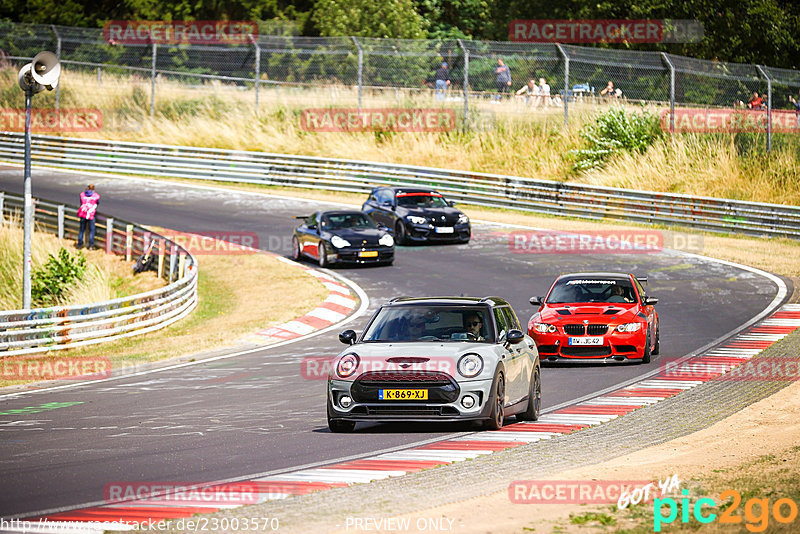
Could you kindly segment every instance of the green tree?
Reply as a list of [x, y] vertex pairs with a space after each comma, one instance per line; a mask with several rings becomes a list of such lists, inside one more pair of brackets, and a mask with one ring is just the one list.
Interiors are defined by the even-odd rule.
[[426, 23], [416, 10], [412, 0], [317, 0], [314, 5], [311, 18], [320, 35], [327, 36], [347, 36], [414, 39], [426, 37]]

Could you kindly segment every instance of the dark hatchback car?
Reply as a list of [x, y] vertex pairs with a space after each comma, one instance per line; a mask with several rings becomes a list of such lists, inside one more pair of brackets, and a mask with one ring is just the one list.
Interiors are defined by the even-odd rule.
[[352, 210], [319, 211], [309, 216], [296, 217], [305, 221], [294, 230], [292, 241], [292, 257], [298, 262], [303, 256], [317, 261], [322, 268], [332, 264], [392, 264], [394, 257], [394, 239], [389, 230], [375, 223], [370, 216], [360, 211]]
[[394, 230], [397, 244], [429, 242], [449, 242], [468, 243], [471, 237], [471, 229], [469, 217], [454, 207], [454, 202], [449, 202], [439, 193], [431, 189], [407, 187], [380, 187], [374, 189], [362, 207], [363, 211], [371, 215], [376, 222]]

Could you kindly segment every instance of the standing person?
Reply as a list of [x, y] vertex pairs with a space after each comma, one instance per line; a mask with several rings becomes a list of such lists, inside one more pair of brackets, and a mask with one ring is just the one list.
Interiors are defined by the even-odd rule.
[[437, 100], [444, 100], [446, 90], [451, 84], [448, 66], [447, 62], [442, 62], [441, 66], [437, 70], [434, 77], [435, 81], [435, 96]]
[[90, 183], [85, 191], [80, 194], [80, 206], [78, 210], [78, 216], [80, 220], [80, 226], [77, 247], [79, 249], [83, 247], [83, 239], [85, 231], [88, 225], [88, 249], [95, 249], [94, 239], [95, 237], [95, 217], [100, 198], [99, 194], [95, 192], [95, 186]]
[[495, 70], [496, 78], [496, 83], [499, 95], [498, 99], [503, 95], [501, 94], [510, 92], [510, 88], [512, 83], [511, 78], [510, 70], [508, 66], [504, 64], [504, 61], [499, 57], [497, 61], [498, 65]]
[[760, 109], [763, 101], [756, 91], [754, 92], [752, 97], [751, 98], [748, 102], [747, 107], [750, 109]]

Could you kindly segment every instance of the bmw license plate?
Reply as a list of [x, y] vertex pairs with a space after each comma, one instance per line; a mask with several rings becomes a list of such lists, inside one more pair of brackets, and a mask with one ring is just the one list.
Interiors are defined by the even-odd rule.
[[377, 257], [378, 255], [378, 251], [360, 251], [359, 253], [359, 257], [366, 258], [373, 257]]
[[378, 400], [428, 400], [428, 389], [378, 389]]
[[603, 344], [603, 337], [569, 337], [569, 346], [582, 345], [587, 345], [594, 346]]
[[454, 233], [454, 228], [452, 227], [435, 227], [435, 233], [449, 234]]

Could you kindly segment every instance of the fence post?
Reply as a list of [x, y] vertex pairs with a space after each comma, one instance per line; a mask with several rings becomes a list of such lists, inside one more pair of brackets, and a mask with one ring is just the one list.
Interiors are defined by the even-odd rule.
[[468, 99], [469, 91], [469, 51], [464, 45], [461, 39], [457, 39], [457, 42], [464, 52], [464, 78], [463, 82], [464, 104], [464, 125], [465, 131], [469, 131], [469, 103]]
[[152, 43], [151, 73], [151, 98], [150, 117], [153, 118], [155, 110], [155, 85], [156, 73], [157, 51], [157, 43], [153, 42]]
[[254, 70], [255, 78], [255, 82], [254, 86], [255, 90], [255, 107], [257, 111], [259, 104], [260, 69], [260, 46], [256, 39], [250, 33], [249, 37], [254, 47], [255, 51], [255, 66]]
[[362, 107], [362, 98], [363, 76], [363, 50], [359, 42], [355, 36], [350, 36], [357, 48], [358, 52], [358, 110], [360, 114]]
[[179, 257], [178, 279], [182, 279], [184, 277], [185, 273], [186, 259], [186, 255], [181, 253]]
[[4, 197], [5, 193], [2, 191], [0, 191], [0, 223], [1, 225], [4, 221]]
[[560, 44], [556, 43], [556, 45], [564, 60], [564, 97], [563, 101], [564, 109], [564, 126], [566, 127], [568, 124], [568, 111], [569, 89], [569, 75], [570, 61], [569, 57], [566, 52]]
[[114, 227], [114, 219], [110, 217], [107, 219], [106, 230], [106, 253], [110, 255], [113, 251]]
[[176, 263], [177, 247], [178, 246], [173, 243], [170, 248], [170, 255], [169, 278], [169, 283], [173, 283], [174, 279]]
[[100, 87], [102, 83], [101, 78], [101, 67], [98, 66], [96, 69], [97, 84], [99, 88]]
[[64, 205], [58, 205], [57, 208], [58, 233], [58, 239], [64, 239]]
[[662, 52], [661, 55], [663, 60], [669, 68], [670, 78], [670, 131], [671, 135], [674, 134], [675, 116], [674, 112], [675, 104], [675, 71], [674, 66], [667, 54]]
[[771, 152], [772, 136], [772, 80], [760, 64], [755, 66], [767, 81], [768, 91], [767, 114], [767, 152]]
[[132, 224], [128, 224], [126, 227], [126, 261], [130, 263], [132, 256], [133, 234], [133, 228], [134, 228]]
[[160, 239], [158, 245], [158, 276], [161, 280], [163, 277], [164, 262], [165, 252], [165, 247], [166, 247], [164, 239]]
[[[55, 25], [51, 25], [51, 29], [54, 34], [56, 38], [56, 55], [59, 61], [61, 61], [61, 57], [62, 41], [60, 36]], [[60, 84], [56, 86], [55, 103], [55, 108], [57, 112], [60, 107]]]

